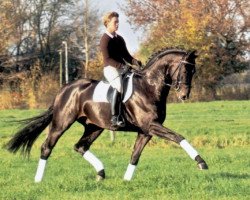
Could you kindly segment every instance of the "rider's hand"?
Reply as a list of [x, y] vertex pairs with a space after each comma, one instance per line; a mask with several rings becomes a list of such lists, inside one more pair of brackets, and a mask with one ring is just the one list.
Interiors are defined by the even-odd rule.
[[142, 66], [142, 62], [136, 59], [133, 59], [132, 62], [132, 64], [137, 66], [140, 67]]
[[138, 71], [140, 71], [142, 67], [142, 62], [138, 60], [134, 59], [133, 60], [132, 62], [133, 66], [132, 64], [133, 69], [134, 69]]
[[140, 60], [136, 60], [136, 64], [134, 65], [138, 65], [136, 66], [140, 67], [142, 66], [142, 62]]
[[129, 66], [127, 65], [123, 65], [121, 68], [121, 75], [125, 74], [129, 69]]

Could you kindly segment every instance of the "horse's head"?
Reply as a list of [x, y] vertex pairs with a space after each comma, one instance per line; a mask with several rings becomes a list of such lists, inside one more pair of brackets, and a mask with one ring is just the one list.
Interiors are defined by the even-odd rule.
[[188, 99], [190, 94], [192, 78], [195, 72], [195, 60], [197, 56], [195, 55], [195, 51], [190, 52], [184, 51], [186, 50], [172, 48], [170, 49], [166, 48], [154, 54], [149, 60], [143, 70], [146, 75], [148, 83], [154, 86], [157, 94], [163, 92], [158, 90], [164, 87], [164, 85], [172, 86], [176, 89], [177, 93], [179, 99], [184, 100]]
[[197, 56], [195, 55], [195, 51], [193, 51], [189, 53], [183, 53], [176, 57], [170, 65], [169, 68], [167, 76], [171, 79], [172, 83], [168, 85], [174, 86], [175, 90], [176, 88], [178, 98], [182, 100], [185, 100], [189, 98], [189, 95], [191, 90], [191, 86], [192, 78], [195, 72], [195, 59]]

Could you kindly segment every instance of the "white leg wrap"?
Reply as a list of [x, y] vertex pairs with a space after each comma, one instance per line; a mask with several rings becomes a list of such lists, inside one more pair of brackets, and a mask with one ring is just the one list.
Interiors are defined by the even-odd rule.
[[37, 171], [35, 177], [35, 181], [36, 183], [41, 182], [41, 181], [43, 177], [44, 172], [47, 160], [41, 159], [40, 158], [38, 165]]
[[185, 139], [181, 141], [180, 144], [180, 145], [187, 153], [194, 161], [195, 159], [195, 158], [198, 154], [198, 153]]
[[127, 168], [126, 172], [124, 176], [124, 180], [130, 181], [132, 179], [136, 166], [136, 165], [129, 164]]
[[104, 169], [103, 163], [93, 154], [89, 151], [86, 151], [83, 156], [85, 160], [86, 160], [94, 167], [97, 172], [98, 172]]

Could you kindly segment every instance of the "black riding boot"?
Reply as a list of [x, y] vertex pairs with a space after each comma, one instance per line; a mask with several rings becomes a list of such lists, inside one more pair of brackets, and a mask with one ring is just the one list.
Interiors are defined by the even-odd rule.
[[119, 93], [115, 88], [111, 101], [111, 112], [112, 116], [111, 121], [111, 126], [116, 127], [124, 127], [125, 125], [125, 123], [123, 117], [121, 115], [121, 104], [122, 102], [121, 97], [121, 93]]

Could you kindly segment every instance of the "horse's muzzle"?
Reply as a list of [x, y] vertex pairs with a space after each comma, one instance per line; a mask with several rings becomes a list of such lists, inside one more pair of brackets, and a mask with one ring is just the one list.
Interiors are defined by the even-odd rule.
[[178, 98], [181, 100], [185, 100], [189, 99], [189, 95], [191, 91], [191, 87], [189, 86], [183, 85], [180, 89], [178, 93]]
[[182, 90], [180, 90], [180, 92], [178, 94], [178, 98], [183, 101], [186, 100], [190, 99], [189, 98], [190, 92], [190, 88], [186, 88]]
[[179, 99], [183, 101], [184, 101], [189, 99], [189, 95], [179, 95]]

